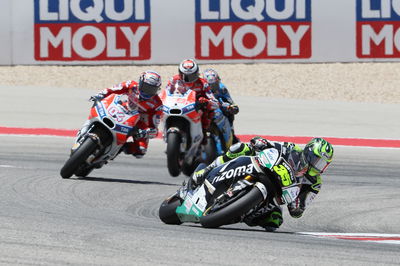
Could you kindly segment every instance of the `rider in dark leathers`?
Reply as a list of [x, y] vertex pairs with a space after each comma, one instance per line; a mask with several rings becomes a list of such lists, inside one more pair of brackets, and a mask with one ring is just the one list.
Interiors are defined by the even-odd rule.
[[[232, 146], [225, 154], [218, 157], [208, 166], [204, 169], [197, 171], [191, 176], [194, 183], [199, 184], [203, 182], [205, 177], [211, 170], [220, 165], [241, 156], [255, 156], [261, 151], [268, 148], [276, 148], [282, 151], [282, 156], [291, 166], [295, 172], [296, 179], [300, 187], [300, 191], [297, 198], [294, 201], [287, 205], [290, 215], [295, 218], [300, 218], [306, 208], [316, 196], [320, 190], [322, 182], [321, 175], [331, 162], [333, 157], [333, 147], [325, 140], [321, 138], [314, 138], [307, 144], [303, 150], [296, 144], [288, 142], [272, 142], [260, 137], [255, 137], [248, 143], [238, 143]], [[284, 202], [279, 202], [275, 200], [262, 206], [251, 214], [244, 218], [244, 222], [250, 226], [260, 226], [264, 228], [268, 231], [275, 231], [283, 223], [282, 210], [280, 206]]]
[[216, 70], [209, 68], [204, 71], [203, 76], [209, 85], [215, 97], [219, 102], [221, 106], [221, 109], [224, 115], [228, 118], [230, 125], [232, 129], [233, 139], [233, 144], [237, 143], [240, 141], [234, 133], [234, 129], [233, 122], [235, 117], [239, 112], [239, 107], [233, 100], [229, 92], [227, 87], [223, 84], [219, 75]]

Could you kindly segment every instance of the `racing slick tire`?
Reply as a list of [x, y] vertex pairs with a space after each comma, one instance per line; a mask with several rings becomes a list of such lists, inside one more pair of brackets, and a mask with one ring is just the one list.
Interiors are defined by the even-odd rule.
[[[222, 204], [227, 205], [227, 206], [220, 208], [214, 205], [208, 208], [200, 219], [201, 225], [206, 228], [216, 228], [223, 225], [232, 223], [230, 222], [245, 214], [256, 206], [264, 200], [262, 192], [256, 187], [253, 187], [250, 191], [245, 194], [244, 195], [240, 193]], [[217, 211], [213, 211], [216, 207]]]
[[180, 199], [176, 197], [172, 197], [174, 198], [167, 199], [162, 203], [159, 209], [159, 216], [160, 220], [166, 224], [171, 224], [178, 225], [182, 224], [182, 223], [176, 213], [176, 209], [181, 203]]
[[214, 138], [211, 136], [207, 136], [207, 140], [204, 148], [206, 157], [204, 161], [204, 163], [206, 163], [208, 165], [215, 160], [218, 155], [217, 153], [216, 144]]
[[179, 175], [181, 171], [180, 162], [180, 153], [181, 137], [178, 133], [174, 132], [172, 132], [167, 135], [167, 164], [168, 170], [171, 176], [175, 177]]
[[62, 168], [60, 172], [61, 177], [65, 179], [71, 177], [75, 172], [86, 160], [93, 152], [97, 147], [97, 145], [94, 140], [89, 137], [78, 147], [78, 149], [74, 152], [73, 152]]

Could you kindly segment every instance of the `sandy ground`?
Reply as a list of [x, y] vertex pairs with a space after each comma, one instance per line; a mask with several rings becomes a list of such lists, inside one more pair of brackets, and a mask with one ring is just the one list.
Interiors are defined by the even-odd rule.
[[[307, 99], [329, 100], [351, 102], [400, 103], [400, 63], [336, 63], [332, 64], [230, 64], [200, 65], [202, 71], [211, 66], [217, 70], [233, 96], [264, 96], [272, 98]], [[96, 91], [113, 85], [125, 80], [132, 79], [137, 80], [139, 73], [147, 69], [152, 69], [159, 72], [163, 78], [163, 84], [166, 84], [167, 79], [177, 72], [177, 65], [154, 65], [152, 66], [26, 66], [0, 67], [0, 84], [7, 86], [47, 86], [61, 88], [84, 88]]]

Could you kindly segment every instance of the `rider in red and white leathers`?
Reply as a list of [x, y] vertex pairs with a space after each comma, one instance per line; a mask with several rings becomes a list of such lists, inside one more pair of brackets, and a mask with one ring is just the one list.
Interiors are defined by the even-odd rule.
[[207, 131], [211, 123], [214, 113], [213, 111], [219, 107], [219, 104], [217, 100], [214, 96], [208, 84], [204, 79], [199, 77], [199, 67], [197, 63], [192, 59], [185, 59], [180, 63], [179, 68], [179, 74], [175, 75], [168, 81], [167, 88], [168, 90], [178, 80], [182, 81], [183, 85], [188, 89], [194, 90], [196, 93], [196, 97], [198, 105], [203, 111], [202, 118], [202, 123], [203, 133]]
[[139, 130], [133, 134], [134, 142], [126, 142], [124, 149], [125, 153], [134, 155], [135, 157], [140, 158], [146, 153], [148, 145], [149, 139], [156, 137], [158, 133], [158, 126], [159, 126], [162, 113], [162, 102], [158, 95], [161, 84], [161, 77], [156, 71], [145, 71], [140, 75], [139, 82], [136, 82], [131, 80], [123, 82], [110, 88], [105, 89], [93, 97], [100, 99], [104, 98], [112, 94], [124, 94], [128, 95], [131, 105], [136, 105], [141, 117], [135, 127]]

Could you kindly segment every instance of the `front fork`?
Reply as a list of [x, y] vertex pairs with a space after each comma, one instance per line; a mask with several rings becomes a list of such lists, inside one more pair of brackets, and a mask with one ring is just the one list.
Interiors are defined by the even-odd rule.
[[88, 163], [89, 163], [95, 159], [97, 152], [97, 151], [102, 149], [102, 145], [100, 140], [98, 136], [95, 134], [89, 132], [93, 129], [94, 125], [90, 125], [90, 121], [88, 120], [87, 120], [82, 127], [78, 132], [73, 146], [71, 149], [71, 156], [87, 138], [91, 138], [98, 146], [99, 147], [96, 152], [88, 158]]

